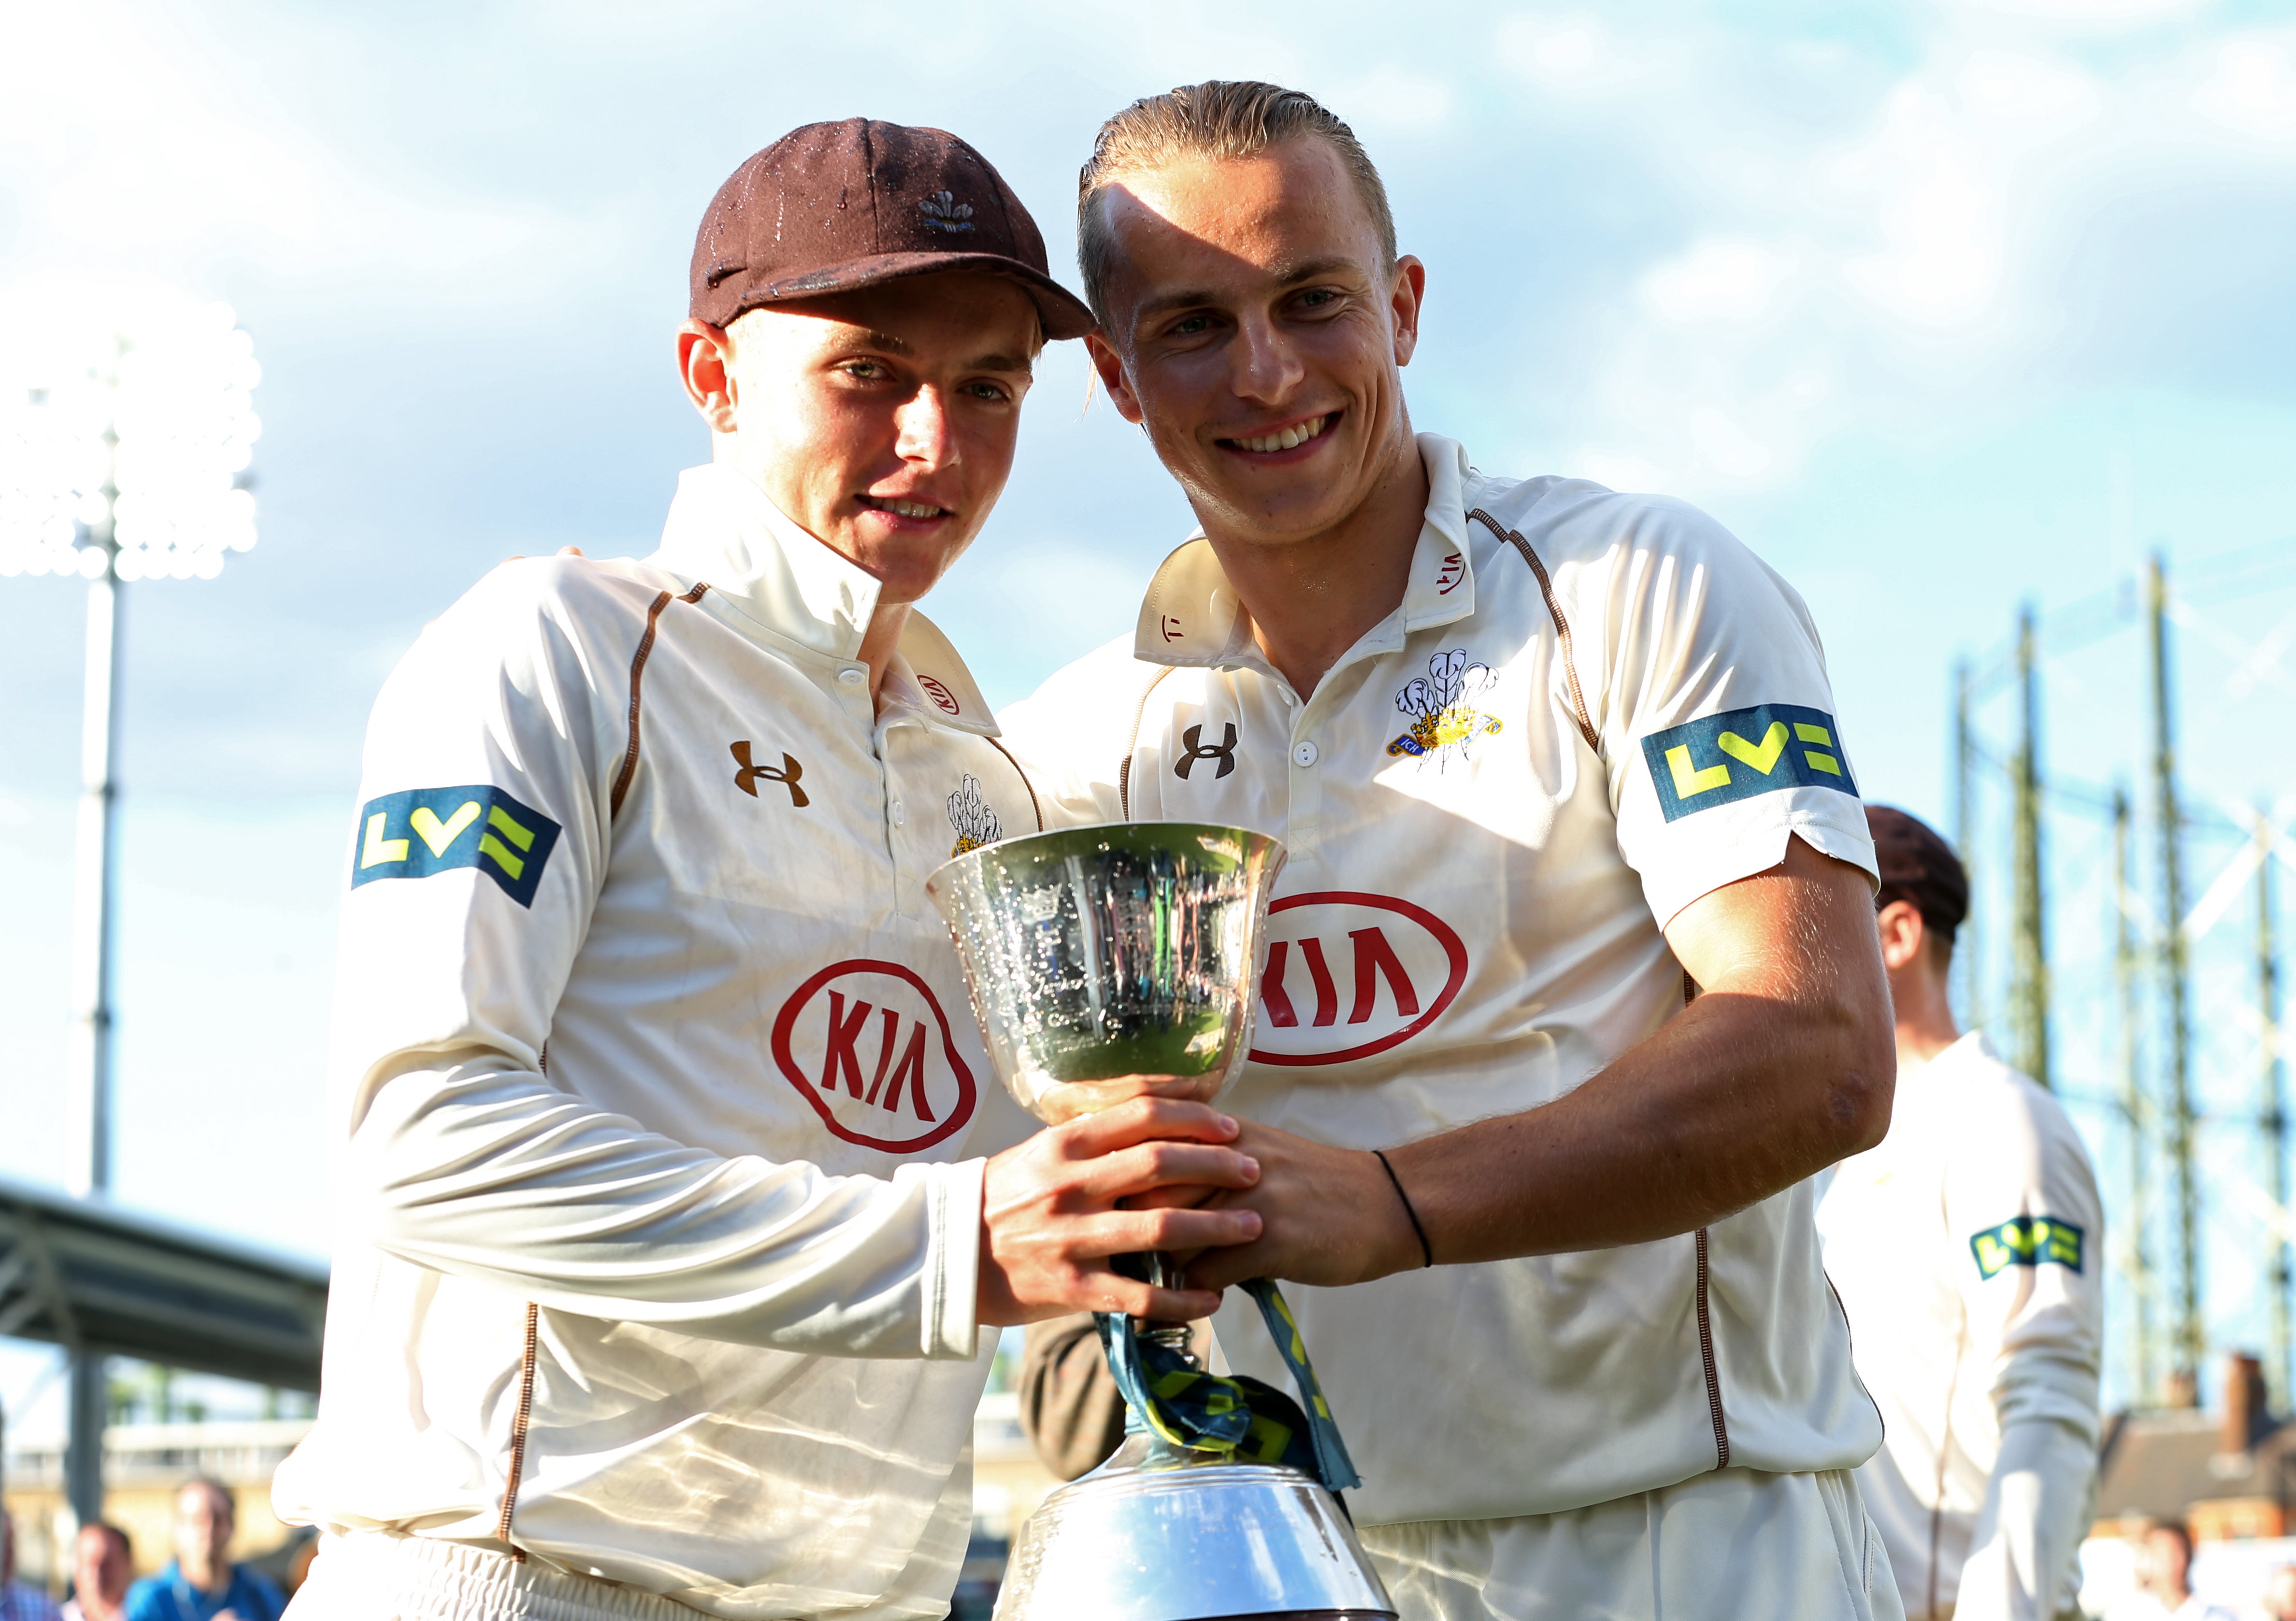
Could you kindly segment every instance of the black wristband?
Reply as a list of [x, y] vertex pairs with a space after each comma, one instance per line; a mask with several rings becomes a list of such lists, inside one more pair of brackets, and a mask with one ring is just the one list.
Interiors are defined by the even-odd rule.
[[1413, 1205], [1383, 1151], [1374, 1148], [1373, 1152], [1382, 1165], [1403, 1205], [1421, 1247], [1424, 1266], [1430, 1268], [1434, 1264], [1429, 1239]]

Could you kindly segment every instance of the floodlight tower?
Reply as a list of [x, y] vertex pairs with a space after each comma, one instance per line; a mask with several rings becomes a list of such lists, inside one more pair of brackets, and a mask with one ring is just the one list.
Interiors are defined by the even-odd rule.
[[[81, 346], [11, 355], [16, 371], [0, 408], [0, 575], [78, 575], [89, 580], [72, 966], [73, 1023], [68, 1064], [70, 1140], [65, 1177], [73, 1192], [101, 1197], [111, 1190], [113, 1154], [113, 899], [116, 866], [121, 608], [124, 584], [144, 578], [216, 578], [226, 555], [254, 546], [254, 503], [246, 472], [258, 429], [250, 394], [259, 377], [250, 339], [226, 305], [178, 306], [147, 300], [135, 320]], [[82, 1524], [102, 1515], [102, 1439], [108, 1411], [104, 1358], [72, 1346], [67, 1494]]]

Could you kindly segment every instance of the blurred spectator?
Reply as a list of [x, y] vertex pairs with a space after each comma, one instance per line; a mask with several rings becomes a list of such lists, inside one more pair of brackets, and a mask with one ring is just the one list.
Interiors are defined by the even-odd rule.
[[2156, 1521], [2146, 1528], [2137, 1543], [2136, 1567], [2139, 1592], [2109, 1611], [2109, 1621], [2238, 1621], [2232, 1610], [2206, 1603], [2192, 1593], [2188, 1580], [2193, 1548], [2189, 1529], [2180, 1521]]
[[2274, 1568], [2267, 1576], [2262, 1600], [2264, 1613], [2269, 1621], [2296, 1621], [2296, 1565], [2282, 1564]]
[[12, 1523], [4, 1508], [0, 1508], [0, 1621], [58, 1621], [58, 1609], [45, 1592], [16, 1583]]
[[157, 1576], [135, 1584], [128, 1593], [126, 1621], [279, 1621], [285, 1601], [277, 1584], [260, 1571], [228, 1561], [227, 1551], [235, 1532], [235, 1505], [226, 1487], [214, 1479], [200, 1478], [186, 1483], [176, 1494], [172, 1528], [176, 1558]]
[[74, 1541], [72, 1560], [72, 1595], [62, 1607], [62, 1621], [119, 1621], [132, 1577], [132, 1554], [127, 1536], [118, 1527], [102, 1520], [82, 1526]]

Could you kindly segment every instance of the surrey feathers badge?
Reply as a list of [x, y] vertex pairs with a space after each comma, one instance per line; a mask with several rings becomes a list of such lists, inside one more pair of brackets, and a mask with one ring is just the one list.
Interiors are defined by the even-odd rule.
[[952, 858], [996, 842], [1002, 837], [1001, 820], [983, 798], [980, 781], [968, 773], [963, 776], [961, 790], [947, 796], [947, 817], [957, 836], [951, 852]]
[[1396, 694], [1396, 708], [1412, 719], [1408, 729], [1386, 745], [1390, 757], [1435, 757], [1439, 768], [1455, 757], [1464, 761], [1474, 737], [1501, 732], [1504, 723], [1475, 707], [1472, 701], [1496, 685], [1497, 679], [1487, 665], [1470, 661], [1464, 648], [1437, 654], [1429, 662], [1429, 677], [1412, 680]]

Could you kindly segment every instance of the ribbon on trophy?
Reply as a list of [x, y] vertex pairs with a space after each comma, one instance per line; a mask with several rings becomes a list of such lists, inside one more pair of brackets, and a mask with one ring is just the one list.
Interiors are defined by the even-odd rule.
[[1261, 1278], [1242, 1285], [1250, 1293], [1301, 1395], [1300, 1403], [1264, 1382], [1244, 1376], [1221, 1377], [1193, 1368], [1185, 1353], [1141, 1337], [1128, 1314], [1095, 1314], [1111, 1371], [1135, 1419], [1171, 1444], [1253, 1462], [1289, 1466], [1309, 1474], [1334, 1493], [1361, 1484], [1310, 1363], [1298, 1325], [1274, 1281]]

